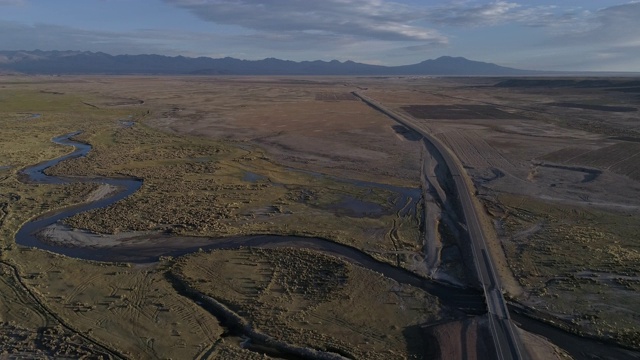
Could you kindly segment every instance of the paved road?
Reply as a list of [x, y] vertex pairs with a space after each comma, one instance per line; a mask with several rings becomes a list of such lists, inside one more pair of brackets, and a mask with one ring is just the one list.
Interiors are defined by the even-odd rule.
[[472, 192], [466, 180], [466, 175], [460, 163], [452, 152], [440, 141], [423, 128], [412, 118], [393, 112], [367, 96], [354, 92], [353, 94], [374, 108], [395, 120], [419, 133], [436, 148], [444, 160], [452, 175], [463, 211], [468, 233], [470, 238], [478, 276], [483, 288], [487, 303], [490, 329], [496, 351], [496, 358], [506, 360], [527, 358], [522, 342], [516, 329], [510, 318], [503, 295], [499, 277], [495, 269], [488, 249], [486, 244], [484, 231], [478, 218], [477, 210], [473, 203]]

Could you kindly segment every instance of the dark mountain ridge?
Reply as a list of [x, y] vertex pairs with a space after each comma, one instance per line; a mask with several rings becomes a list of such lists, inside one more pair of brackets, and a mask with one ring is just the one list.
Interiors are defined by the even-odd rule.
[[300, 62], [270, 58], [259, 60], [242, 60], [228, 57], [216, 59], [205, 57], [192, 58], [181, 56], [174, 57], [159, 55], [110, 55], [102, 52], [72, 51], [36, 51], [0, 51], [0, 71], [33, 74], [113, 74], [208, 75], [486, 75], [535, 75], [535, 71], [522, 70], [500, 66], [495, 64], [469, 60], [461, 57], [452, 57], [446, 56], [412, 65], [396, 66], [384, 66], [359, 63], [351, 61], [304, 61]]

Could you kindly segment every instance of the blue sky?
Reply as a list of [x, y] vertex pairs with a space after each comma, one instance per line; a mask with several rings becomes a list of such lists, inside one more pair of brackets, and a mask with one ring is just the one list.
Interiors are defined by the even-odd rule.
[[345, 60], [388, 65], [410, 64], [445, 55], [458, 56], [524, 69], [557, 70], [640, 71], [640, 1], [578, 0], [546, 1], [497, 0], [493, 1], [453, 0], [446, 1], [388, 0], [0, 0], [0, 50], [66, 50], [101, 51], [112, 54], [132, 54], [153, 53], [171, 55], [223, 57], [228, 56], [245, 59], [260, 59], [271, 57], [293, 60]]

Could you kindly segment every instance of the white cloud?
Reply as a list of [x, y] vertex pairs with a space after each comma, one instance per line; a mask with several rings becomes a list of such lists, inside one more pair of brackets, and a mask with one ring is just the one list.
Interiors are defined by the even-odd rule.
[[442, 24], [453, 25], [471, 26], [492, 25], [505, 21], [511, 21], [521, 16], [520, 5], [504, 1], [497, 1], [487, 4], [475, 4], [459, 3], [437, 8], [430, 12], [428, 19], [433, 22]]
[[509, 23], [513, 23], [536, 27], [553, 27], [568, 23], [573, 23], [585, 16], [585, 12], [579, 9], [561, 8], [557, 6], [532, 6], [501, 0], [485, 3], [459, 1], [443, 6], [431, 8], [425, 19], [432, 23], [450, 26], [473, 27], [491, 26]]
[[640, 39], [640, 3], [636, 2], [627, 4], [609, 7], [596, 12], [592, 21], [593, 28], [580, 34], [577, 36], [590, 41], [598, 41], [615, 46], [638, 46]]
[[624, 49], [630, 50], [635, 49], [640, 51], [640, 5], [640, 1], [604, 8], [583, 17], [580, 21], [576, 21], [573, 25], [558, 29], [550, 39], [543, 44], [543, 46], [550, 45], [568, 47], [584, 47], [594, 49], [601, 53], [609, 53], [622, 54]]
[[182, 49], [176, 46], [187, 41], [194, 43], [211, 41], [215, 39], [214, 35], [198, 33], [188, 33], [172, 31], [140, 30], [133, 32], [118, 32], [86, 30], [65, 26], [37, 23], [32, 25], [0, 20], [0, 44], [2, 44], [2, 50], [73, 50], [103, 52], [114, 54], [136, 54], [149, 53], [172, 54], [177, 55], [189, 49]]
[[166, 2], [190, 11], [199, 18], [219, 24], [240, 26], [244, 28], [262, 32], [283, 33], [304, 36], [309, 33], [317, 33], [389, 41], [416, 41], [445, 44], [448, 38], [434, 30], [411, 24], [424, 16], [424, 10], [398, 3], [376, 0], [325, 0], [321, 1], [293, 0], [270, 1], [266, 0], [165, 0]]
[[175, 56], [175, 55], [224, 57], [228, 56], [246, 59], [261, 59], [274, 56], [285, 59], [300, 60], [332, 59], [362, 61], [389, 53], [397, 55], [397, 42], [360, 39], [356, 37], [322, 33], [307, 33], [301, 34], [267, 32], [251, 34], [221, 35], [197, 32], [158, 30], [141, 30], [125, 32], [93, 31], [64, 26], [45, 24], [28, 25], [0, 20], [0, 42], [3, 50], [69, 50], [103, 52], [115, 55], [120, 54], [147, 54], [151, 53]]
[[[460, 56], [525, 68], [566, 69], [602, 69], [613, 63], [618, 68], [638, 69], [640, 54], [640, 1], [589, 11], [579, 7], [536, 5], [519, 0], [452, 0], [434, 5], [409, 5], [390, 0], [162, 0], [215, 25], [199, 22], [196, 29], [211, 28], [210, 32], [153, 29], [130, 31], [95, 31], [66, 26], [37, 23], [33, 25], [0, 20], [0, 43], [3, 49], [83, 50], [122, 54], [156, 53], [165, 55], [212, 56], [220, 57], [227, 56], [249, 59], [272, 57], [295, 60], [335, 59], [361, 61], [370, 59], [389, 64], [407, 64], [446, 54]], [[0, 6], [29, 5], [28, 0], [0, 0]], [[492, 27], [507, 24], [512, 32], [498, 33]], [[122, 3], [128, 0], [101, 0]]]
[[632, 69], [638, 70], [638, 60], [640, 56], [640, 10], [640, 3], [635, 2], [606, 8], [596, 11], [587, 21], [587, 26], [581, 31], [570, 32], [567, 36], [557, 36], [554, 44], [560, 45], [582, 47], [586, 49], [584, 56], [581, 57], [585, 63], [589, 64], [590, 68], [596, 69], [606, 63], [608, 68], [621, 71]]

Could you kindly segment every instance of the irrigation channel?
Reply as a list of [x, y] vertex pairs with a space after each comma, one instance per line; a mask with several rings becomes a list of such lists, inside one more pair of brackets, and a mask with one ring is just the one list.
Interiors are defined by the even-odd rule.
[[[218, 249], [232, 249], [242, 247], [255, 247], [268, 248], [289, 247], [310, 249], [333, 255], [355, 264], [378, 272], [398, 282], [418, 287], [438, 297], [443, 304], [457, 309], [471, 316], [485, 314], [487, 310], [485, 301], [481, 291], [477, 289], [462, 288], [425, 278], [404, 269], [382, 262], [355, 248], [320, 238], [272, 235], [263, 235], [216, 238], [178, 236], [166, 234], [148, 234], [129, 239], [116, 245], [102, 246], [93, 244], [89, 246], [71, 246], [42, 240], [38, 234], [46, 228], [74, 215], [94, 209], [106, 207], [136, 192], [143, 184], [142, 179], [128, 178], [84, 177], [61, 177], [45, 175], [44, 170], [66, 160], [84, 156], [91, 150], [91, 145], [70, 140], [81, 132], [74, 132], [51, 139], [54, 143], [76, 147], [74, 151], [65, 155], [24, 169], [20, 176], [26, 183], [51, 184], [67, 184], [76, 182], [108, 184], [118, 188], [116, 192], [96, 201], [89, 202], [41, 215], [25, 223], [16, 234], [15, 240], [18, 245], [37, 248], [79, 259], [110, 262], [153, 263], [163, 256], [178, 256], [203, 250]], [[534, 319], [521, 315], [518, 320], [523, 328], [546, 337], [559, 346], [568, 350], [575, 359], [592, 359], [594, 355], [601, 359], [639, 359], [638, 354], [612, 345], [577, 336], [552, 327]]]

